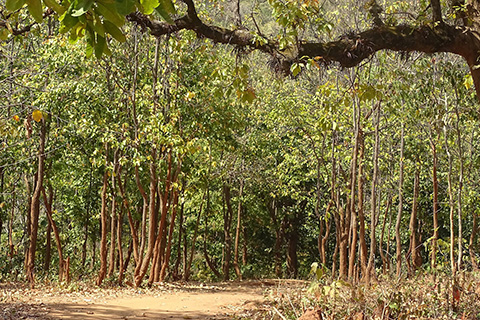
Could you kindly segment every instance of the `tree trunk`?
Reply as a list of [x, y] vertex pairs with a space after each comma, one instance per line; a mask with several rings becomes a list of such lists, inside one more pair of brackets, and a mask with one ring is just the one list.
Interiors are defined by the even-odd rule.
[[179, 192], [177, 188], [176, 190], [174, 190], [172, 210], [171, 219], [169, 227], [168, 238], [168, 242], [166, 247], [166, 251], [164, 260], [160, 273], [159, 281], [161, 282], [164, 281], [166, 274], [167, 268], [169, 267], [169, 263], [171, 254], [172, 243], [173, 239], [173, 232], [175, 227], [175, 223], [178, 205]]
[[458, 270], [462, 270], [463, 254], [463, 236], [462, 209], [462, 198], [464, 175], [464, 160], [463, 153], [461, 132], [459, 126], [460, 117], [459, 115], [458, 104], [455, 108], [456, 118], [455, 126], [457, 138], [457, 143], [459, 159], [460, 166], [459, 171], [458, 183], [457, 196], [457, 210], [458, 232], [458, 255], [457, 266]]
[[[391, 196], [389, 195], [388, 197], [384, 218], [382, 225], [382, 229], [381, 234], [379, 245], [379, 252], [381, 257], [382, 263], [382, 275], [386, 275], [389, 269], [389, 253], [387, 249], [386, 254], [386, 256], [383, 249], [384, 238], [386, 226], [387, 218], [387, 216], [391, 216], [389, 214], [391, 202]], [[391, 233], [388, 233], [388, 239], [390, 234]], [[387, 243], [387, 247], [388, 249], [388, 245]]]
[[233, 263], [236, 275], [239, 280], [242, 280], [242, 274], [239, 265], [239, 253], [240, 237], [241, 225], [242, 227], [241, 217], [243, 209], [242, 201], [243, 194], [244, 182], [242, 179], [240, 182], [239, 196], [238, 194], [239, 200], [237, 214], [237, 222], [235, 238], [234, 251], [234, 259]]
[[[354, 145], [351, 164], [350, 189], [350, 198], [347, 200], [349, 205], [345, 216], [340, 219], [344, 221], [339, 225], [342, 227], [342, 235], [340, 245], [340, 266], [339, 270], [341, 279], [345, 279], [348, 277], [353, 278], [354, 270], [355, 256], [358, 236], [357, 229], [358, 225], [357, 218], [357, 214], [355, 206], [355, 184], [357, 177], [358, 158], [360, 150], [361, 129], [360, 126], [360, 108], [355, 101], [353, 105], [354, 137]], [[350, 243], [350, 253], [348, 253], [348, 247]], [[349, 232], [353, 235], [349, 238]], [[364, 200], [358, 199], [359, 203]]]
[[38, 164], [36, 176], [36, 183], [33, 195], [31, 199], [30, 212], [30, 222], [29, 247], [27, 255], [26, 274], [31, 287], [34, 288], [35, 283], [35, 279], [34, 275], [35, 271], [35, 259], [38, 230], [38, 223], [40, 208], [41, 187], [43, 187], [45, 154], [46, 130], [46, 124], [43, 116], [39, 123], [40, 127], [40, 135], [39, 148], [37, 154]]
[[224, 182], [223, 186], [223, 190], [224, 200], [226, 207], [224, 210], [224, 256], [223, 271], [224, 281], [230, 280], [231, 251], [231, 235], [230, 233], [233, 214], [233, 210], [231, 204], [231, 198], [230, 187]]
[[414, 184], [413, 199], [412, 210], [411, 214], [409, 227], [410, 235], [410, 246], [409, 250], [411, 263], [408, 265], [411, 265], [410, 275], [413, 276], [415, 273], [418, 267], [420, 267], [422, 263], [420, 253], [418, 249], [419, 248], [419, 244], [417, 232], [417, 227], [418, 223], [417, 219], [418, 209], [419, 187], [420, 173], [420, 165], [417, 157], [417, 162], [415, 172]]
[[404, 129], [405, 125], [402, 121], [401, 128], [400, 155], [399, 175], [398, 186], [398, 210], [396, 223], [395, 227], [396, 249], [396, 274], [397, 278], [400, 278], [401, 274], [402, 260], [402, 256], [401, 252], [402, 250], [400, 229], [401, 225], [401, 221], [403, 209], [403, 194], [404, 172]]
[[453, 169], [453, 161], [449, 146], [448, 137], [448, 132], [445, 124], [444, 128], [445, 146], [445, 150], [447, 154], [449, 167], [448, 170], [448, 184], [449, 206], [450, 210], [449, 211], [450, 233], [450, 261], [451, 265], [452, 273], [455, 277], [457, 269], [457, 265], [455, 261], [454, 249], [455, 243], [454, 220], [454, 201], [452, 181]]
[[[100, 254], [100, 268], [97, 280], [96, 282], [97, 286], [101, 285], [106, 275], [107, 269], [107, 199], [108, 177], [108, 172], [106, 167], [105, 170], [103, 180], [103, 185], [101, 195], [101, 209], [100, 220], [101, 231]], [[106, 147], [106, 155], [105, 157], [107, 161], [108, 155], [108, 151]]]
[[370, 253], [366, 273], [367, 283], [370, 283], [371, 278], [375, 276], [375, 269], [374, 265], [375, 261], [376, 241], [376, 224], [378, 219], [376, 210], [377, 206], [377, 198], [378, 172], [378, 164], [380, 144], [379, 129], [381, 109], [380, 101], [376, 106], [375, 129], [375, 142], [373, 158], [373, 172], [371, 192], [371, 213], [370, 236]]
[[432, 171], [433, 195], [433, 228], [434, 228], [432, 237], [431, 250], [431, 266], [432, 270], [436, 271], [436, 258], [438, 247], [439, 230], [438, 215], [439, 208], [438, 207], [438, 180], [437, 176], [438, 160], [437, 154], [436, 143], [431, 136], [431, 131], [430, 133], [430, 144], [432, 151], [433, 162]]
[[43, 196], [45, 206], [48, 219], [53, 231], [59, 259], [59, 282], [63, 281], [65, 273], [65, 269], [62, 245], [61, 244], [60, 234], [57, 226], [53, 218], [53, 212], [52, 208], [53, 202], [53, 190], [51, 186], [49, 186], [49, 196], [48, 198], [46, 192], [43, 186], [41, 191]]
[[[157, 171], [155, 163], [157, 159], [156, 153], [156, 149], [154, 147], [151, 152], [152, 158], [150, 165], [150, 189], [148, 210], [149, 212], [149, 221], [148, 242], [148, 246], [147, 251], [144, 257], [140, 261], [135, 270], [135, 274], [134, 278], [136, 287], [140, 286], [141, 283], [148, 269], [153, 253], [155, 244], [156, 234], [156, 211], [155, 209], [156, 205], [157, 183]], [[137, 183], [138, 186], [138, 180]]]

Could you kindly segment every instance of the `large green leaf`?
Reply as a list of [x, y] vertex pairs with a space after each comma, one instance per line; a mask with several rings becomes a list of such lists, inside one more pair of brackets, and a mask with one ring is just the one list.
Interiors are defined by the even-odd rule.
[[95, 45], [95, 57], [96, 55], [97, 59], [100, 59], [102, 55], [103, 54], [104, 48], [106, 45], [106, 43], [105, 38], [98, 35], [97, 36], [97, 41]]
[[80, 0], [72, 11], [71, 14], [73, 17], [77, 17], [81, 16], [90, 10], [93, 4], [93, 0]]
[[28, 0], [27, 5], [28, 5], [28, 9], [30, 13], [34, 19], [37, 23], [41, 23], [43, 20], [43, 7], [41, 1], [42, 0]]
[[117, 27], [121, 27], [124, 23], [125, 21], [124, 17], [120, 16], [115, 5], [115, 3], [110, 4], [97, 2], [97, 4], [96, 11], [100, 14], [107, 20], [111, 22], [117, 26]]
[[24, 0], [6, 0], [6, 8], [10, 11], [15, 11], [19, 9], [24, 5], [26, 1]]
[[169, 23], [173, 23], [173, 19], [170, 16], [176, 13], [176, 11], [171, 0], [159, 0], [159, 4], [155, 9], [160, 15], [163, 19]]
[[135, 0], [116, 0], [115, 2], [117, 10], [120, 15], [127, 15], [133, 11], [135, 7]]
[[159, 1], [157, 0], [140, 0], [140, 2], [143, 8], [143, 13], [148, 15], [153, 13], [154, 9], [159, 5]]
[[111, 35], [112, 35], [113, 38], [120, 42], [125, 42], [126, 40], [125, 36], [121, 30], [116, 26], [112, 23], [108, 21], [104, 21], [103, 24], [105, 31]]
[[54, 0], [43, 0], [44, 4], [56, 12], [57, 14], [62, 15], [65, 11], [66, 9], [59, 4]]

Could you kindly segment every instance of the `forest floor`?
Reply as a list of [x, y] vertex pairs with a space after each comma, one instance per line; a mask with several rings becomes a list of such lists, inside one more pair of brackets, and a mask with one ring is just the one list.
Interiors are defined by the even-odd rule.
[[156, 284], [150, 288], [141, 288], [122, 287], [102, 288], [94, 287], [84, 284], [74, 284], [64, 288], [52, 285], [39, 284], [36, 289], [31, 289], [24, 285], [16, 283], [6, 283], [0, 284], [0, 319], [7, 320], [34, 319], [38, 320], [77, 319], [96, 320], [119, 319], [216, 319], [251, 318], [254, 313], [262, 313], [262, 309], [268, 308], [267, 301], [275, 296], [281, 296], [293, 288], [304, 291], [308, 283], [303, 281], [269, 280], [259, 280], [257, 281], [231, 282], [210, 284], [194, 283], [170, 283]]

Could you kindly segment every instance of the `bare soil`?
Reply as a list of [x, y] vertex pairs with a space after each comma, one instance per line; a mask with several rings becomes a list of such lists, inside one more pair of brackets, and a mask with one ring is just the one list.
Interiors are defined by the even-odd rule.
[[42, 285], [35, 289], [29, 289], [23, 285], [11, 283], [0, 284], [0, 319], [10, 320], [29, 319], [45, 320], [70, 319], [102, 320], [111, 319], [218, 319], [244, 318], [266, 307], [265, 303], [271, 293], [286, 285], [285, 281], [269, 280], [258, 281], [233, 282], [210, 284], [195, 284], [167, 283], [157, 284], [148, 289], [132, 288], [99, 288], [76, 284], [65, 288], [60, 288], [56, 286]]

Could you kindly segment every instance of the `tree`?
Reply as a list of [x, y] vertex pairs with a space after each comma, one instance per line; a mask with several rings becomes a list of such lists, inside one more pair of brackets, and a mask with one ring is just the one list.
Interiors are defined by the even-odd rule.
[[[309, 60], [316, 64], [328, 64], [336, 62], [342, 67], [354, 67], [377, 52], [383, 50], [406, 52], [415, 51], [429, 53], [449, 52], [462, 56], [469, 66], [478, 97], [480, 100], [480, 70], [478, 66], [480, 55], [480, 0], [464, 0], [452, 1], [447, 9], [438, 0], [423, 1], [417, 11], [412, 13], [415, 18], [411, 19], [397, 20], [388, 13], [374, 0], [368, 1], [365, 6], [372, 26], [364, 26], [364, 30], [345, 33], [336, 41], [315, 41], [308, 39], [300, 39], [302, 35], [313, 36], [304, 31], [312, 15], [320, 16], [315, 21], [317, 29], [325, 33], [332, 28], [323, 17], [328, 9], [321, 6], [318, 1], [297, 0], [284, 2], [275, 0], [269, 0], [273, 15], [283, 31], [283, 36], [272, 38], [265, 36], [258, 26], [252, 11], [253, 30], [248, 30], [245, 25], [238, 25], [242, 20], [239, 15], [236, 19], [236, 27], [231, 29], [206, 23], [210, 17], [201, 17], [193, 0], [182, 0], [186, 7], [184, 14], [177, 11], [171, 0], [153, 1], [118, 0], [114, 3], [106, 4], [100, 1], [63, 2], [59, 4], [54, 0], [43, 0], [47, 8], [44, 12], [41, 0], [6, 0], [6, 8], [3, 12], [0, 22], [0, 34], [4, 40], [9, 34], [16, 35], [30, 31], [35, 24], [42, 22], [43, 18], [52, 15], [60, 16], [62, 33], [70, 31], [70, 39], [76, 41], [85, 34], [87, 45], [87, 55], [95, 54], [99, 58], [103, 53], [110, 54], [106, 38], [111, 37], [119, 41], [126, 41], [120, 29], [124, 23], [125, 17], [145, 29], [149, 29], [151, 34], [156, 37], [184, 30], [192, 30], [201, 38], [208, 38], [215, 42], [236, 46], [245, 49], [257, 49], [271, 56], [275, 68], [285, 74], [298, 74], [300, 64], [305, 63]], [[14, 27], [19, 18], [15, 13], [26, 4], [35, 22], [18, 27]], [[154, 10], [166, 21], [158, 21], [153, 14]], [[241, 5], [238, 0], [238, 14]]]

